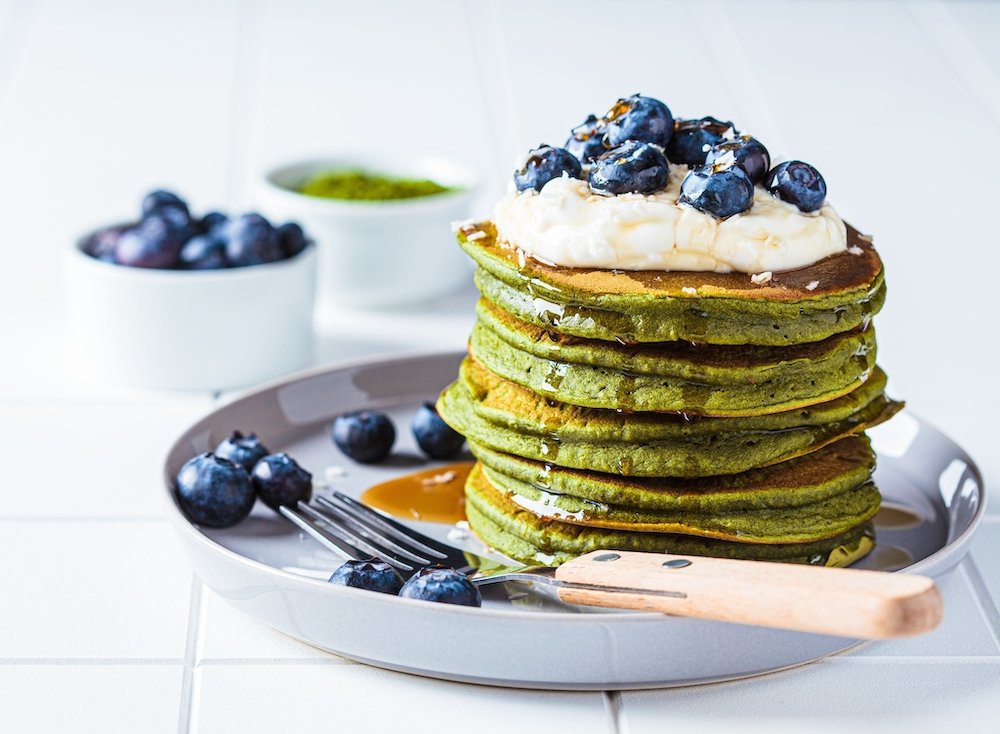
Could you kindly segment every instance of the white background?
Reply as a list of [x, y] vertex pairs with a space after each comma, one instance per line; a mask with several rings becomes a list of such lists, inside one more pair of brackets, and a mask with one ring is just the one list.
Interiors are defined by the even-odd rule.
[[[947, 617], [942, 629], [922, 639], [870, 645], [858, 652], [759, 680], [672, 691], [592, 694], [520, 693], [429, 681], [375, 670], [317, 653], [237, 615], [199, 585], [162, 519], [157, 498], [159, 462], [175, 435], [211, 408], [218, 395], [138, 392], [79, 378], [65, 341], [59, 253], [90, 226], [131, 217], [144, 190], [164, 184], [187, 196], [196, 210], [247, 207], [253, 178], [266, 165], [299, 156], [346, 150], [438, 152], [470, 162], [484, 178], [483, 214], [507, 181], [515, 156], [540, 142], [561, 143], [572, 125], [636, 90], [663, 99], [679, 117], [715, 115], [759, 136], [775, 155], [805, 159], [821, 169], [838, 212], [874, 238], [887, 266], [889, 301], [877, 320], [881, 363], [910, 409], [948, 432], [979, 461], [989, 487], [1000, 481], [997, 300], [1000, 265], [1000, 4], [984, 2], [323, 2], [0, 1], [0, 492], [0, 731], [321, 731], [384, 730], [629, 732], [886, 729], [996, 731], [1000, 728], [1000, 514], [989, 514], [970, 559], [946, 589]], [[373, 353], [462, 347], [472, 319], [472, 289], [415, 309], [342, 314], [318, 342], [318, 364]]]

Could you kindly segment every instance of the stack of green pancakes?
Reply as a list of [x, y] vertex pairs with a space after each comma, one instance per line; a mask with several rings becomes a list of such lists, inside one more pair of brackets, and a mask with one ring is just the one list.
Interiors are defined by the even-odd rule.
[[476, 282], [481, 294], [468, 354], [457, 380], [442, 393], [437, 406], [441, 417], [466, 437], [477, 461], [466, 486], [466, 511], [471, 528], [489, 545], [520, 562], [554, 565], [595, 549], [623, 549], [846, 566], [874, 548], [872, 521], [881, 501], [871, 477], [876, 460], [864, 430], [891, 417], [902, 406], [884, 396], [886, 376], [875, 364], [875, 334], [869, 322], [884, 300], [883, 266], [870, 241], [848, 226], [848, 249], [805, 268], [774, 274], [764, 283], [742, 273], [623, 271], [555, 267], [530, 259], [498, 240], [489, 222], [461, 227], [458, 242], [477, 264]]

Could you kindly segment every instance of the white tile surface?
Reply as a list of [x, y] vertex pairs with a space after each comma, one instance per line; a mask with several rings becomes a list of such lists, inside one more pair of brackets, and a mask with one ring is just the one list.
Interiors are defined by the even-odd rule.
[[980, 527], [974, 540], [970, 554], [974, 565], [974, 578], [980, 579], [984, 587], [983, 591], [988, 594], [993, 605], [992, 610], [988, 612], [994, 621], [996, 634], [1000, 638], [1000, 615], [997, 611], [1000, 607], [1000, 553], [1000, 518], [993, 516], [987, 517]]
[[61, 253], [79, 234], [96, 225], [135, 217], [142, 193], [153, 186], [172, 186], [190, 197], [197, 210], [225, 204], [231, 100], [230, 81], [234, 72], [237, 3], [233, 0], [203, 4], [193, 1], [133, 4], [102, 0], [83, 5], [66, 0], [43, 3], [21, 3], [21, 12], [31, 12], [31, 22], [19, 25], [18, 54], [0, 74], [9, 81], [0, 87], [0, 156], [6, 175], [0, 177], [0, 221], [4, 222], [5, 273], [17, 272], [17, 277], [6, 277], [0, 295], [7, 355], [0, 363], [1, 382], [31, 393], [36, 376], [50, 385], [45, 359], [55, 359], [70, 372], [73, 357], [50, 343], [62, 320]]
[[[462, 3], [455, 0], [422, 5], [418, 18], [412, 17], [413, 5], [403, 0], [376, 3], [314, 3], [304, 0], [268, 3], [260, 38], [260, 61], [250, 93], [254, 96], [248, 110], [252, 124], [247, 143], [250, 157], [245, 168], [248, 176], [276, 162], [301, 156], [349, 151], [386, 150], [433, 152], [464, 160], [484, 171], [490, 166], [492, 147], [482, 95], [471, 59], [476, 39], [467, 34]], [[493, 190], [495, 195], [495, 182], [484, 181]], [[323, 91], [316, 93], [318, 79]]]
[[724, 732], [842, 732], [859, 730], [912, 733], [958, 731], [980, 734], [995, 732], [1000, 716], [1000, 665], [996, 659], [988, 662], [907, 662], [904, 669], [895, 663], [881, 663], [839, 658], [751, 680], [670, 690], [622, 693], [621, 730], [633, 734], [673, 731]]
[[184, 658], [191, 576], [190, 567], [170, 529], [164, 522], [68, 521], [33, 522], [0, 520], [0, 587], [6, 591], [0, 596], [0, 661], [14, 659], [164, 659], [180, 661]]
[[176, 732], [181, 696], [182, 667], [178, 665], [47, 665], [0, 665], [0, 689], [3, 693], [0, 709], [0, 730], [7, 732], [90, 732], [104, 734], [172, 734]]
[[262, 624], [233, 608], [220, 597], [209, 589], [201, 587], [201, 603], [196, 660], [198, 664], [226, 661], [292, 660], [301, 659], [324, 661], [331, 663], [342, 662], [340, 658], [307, 645]]
[[965, 566], [958, 569], [941, 589], [944, 602], [944, 617], [940, 626], [930, 633], [916, 637], [882, 641], [868, 643], [848, 654], [855, 656], [874, 657], [909, 656], [918, 657], [979, 656], [999, 656], [1000, 651], [988, 618], [984, 613], [979, 598], [970, 584]]
[[72, 517], [162, 517], [163, 489], [162, 465], [168, 448], [186, 428], [211, 409], [212, 401], [206, 396], [189, 396], [170, 400], [101, 401], [87, 400], [32, 402], [0, 402], [5, 420], [0, 425], [0, 445], [20, 460], [6, 464], [8, 487], [33, 488], [33, 491], [10, 491], [0, 510], [0, 518], [25, 517], [40, 519]]
[[[1000, 474], [992, 416], [1000, 412], [1000, 385], [983, 377], [995, 350], [981, 329], [994, 310], [992, 273], [1000, 264], [994, 212], [1000, 149], [985, 143], [1000, 134], [1000, 7], [990, 3], [782, 1], [615, 3], [581, 0], [409, 3], [180, 1], [147, 3], [0, 0], [0, 214], [4, 276], [0, 294], [0, 445], [6, 473], [0, 540], [0, 731], [178, 731], [190, 724], [195, 731], [466, 730], [777, 732], [878, 730], [992, 732], [1000, 730], [1000, 574], [1000, 502], [995, 501], [972, 551], [973, 564], [948, 586], [943, 628], [924, 638], [872, 645], [852, 655], [761, 679], [685, 690], [622, 694], [617, 722], [599, 694], [544, 694], [448, 684], [370, 669], [319, 653], [258, 625], [205, 591], [192, 616], [190, 566], [158, 517], [159, 463], [175, 435], [210, 407], [210, 397], [147, 393], [81, 381], [63, 345], [59, 250], [86, 226], [131, 215], [142, 192], [154, 184], [176, 186], [198, 208], [246, 205], [253, 173], [278, 158], [348, 149], [438, 150], [468, 161], [484, 172], [483, 214], [508, 178], [513, 157], [541, 141], [559, 144], [583, 116], [635, 91], [663, 97], [678, 115], [730, 117], [779, 153], [814, 161], [825, 174], [837, 210], [875, 236], [887, 264], [890, 299], [878, 322], [882, 361], [911, 408], [955, 437], [979, 461], [995, 498]], [[468, 292], [412, 309], [367, 313], [345, 311], [320, 334], [317, 362], [420, 349], [461, 348], [473, 316]], [[947, 308], [927, 294], [958, 294]]]
[[[303, 734], [326, 732], [406, 731], [410, 734], [446, 734], [450, 732], [507, 733], [517, 729], [588, 734], [608, 731], [608, 720], [602, 693], [560, 693], [508, 690], [441, 682], [354, 664], [270, 665], [239, 666], [201, 666], [198, 671], [198, 695], [194, 700], [191, 731], [200, 734], [222, 731], [256, 732], [285, 731]], [[266, 690], [266, 705], [261, 705], [261, 692]], [[281, 705], [292, 700], [295, 705]]]

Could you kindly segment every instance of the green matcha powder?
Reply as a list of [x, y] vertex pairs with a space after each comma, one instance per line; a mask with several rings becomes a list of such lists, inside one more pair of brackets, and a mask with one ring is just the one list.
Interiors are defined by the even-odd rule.
[[301, 193], [312, 196], [332, 199], [378, 201], [408, 199], [434, 195], [453, 190], [431, 180], [423, 179], [412, 179], [392, 177], [356, 169], [336, 169], [318, 173], [306, 181], [299, 189]]

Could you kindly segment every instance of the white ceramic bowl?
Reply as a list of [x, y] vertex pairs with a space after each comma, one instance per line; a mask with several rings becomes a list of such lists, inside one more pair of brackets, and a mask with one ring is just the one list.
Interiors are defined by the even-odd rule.
[[[317, 286], [317, 315], [321, 320], [341, 306], [382, 306], [417, 302], [454, 290], [470, 280], [471, 266], [455, 242], [450, 222], [470, 218], [478, 182], [472, 171], [460, 164], [433, 157], [408, 159], [344, 155], [301, 161], [272, 168], [262, 176], [255, 193], [257, 208], [276, 221], [297, 220], [316, 242], [318, 249]], [[450, 192], [404, 200], [386, 201], [335, 200], [305, 195], [295, 190], [315, 173], [344, 168], [356, 168], [395, 177], [426, 178], [456, 190]]]
[[85, 237], [65, 252], [64, 271], [73, 363], [100, 379], [141, 387], [210, 390], [244, 387], [302, 368], [311, 361], [316, 252], [313, 244], [292, 259], [269, 264], [218, 270], [189, 271], [133, 268], [99, 261], [80, 250]]

